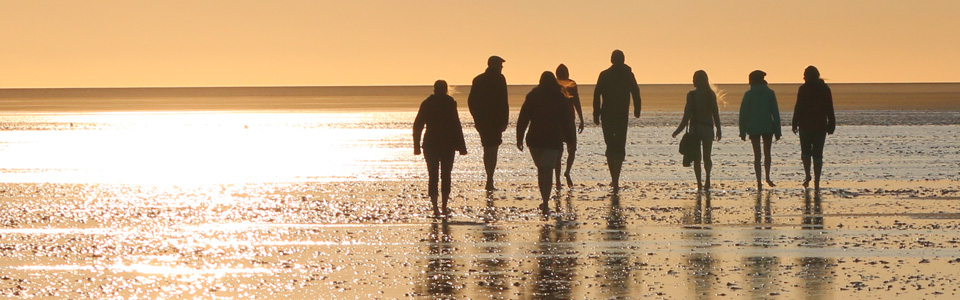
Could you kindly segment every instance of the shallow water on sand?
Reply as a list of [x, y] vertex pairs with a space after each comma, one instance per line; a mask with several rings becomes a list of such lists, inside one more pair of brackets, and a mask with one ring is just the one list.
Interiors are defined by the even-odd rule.
[[800, 169], [796, 136], [789, 132], [774, 147], [774, 178], [780, 186], [758, 193], [752, 183], [750, 144], [736, 140], [733, 126], [715, 149], [715, 188], [710, 194], [695, 194], [690, 170], [681, 167], [670, 127], [632, 127], [623, 189], [619, 196], [610, 196], [598, 128], [589, 128], [579, 137], [582, 143], [573, 175], [577, 185], [559, 190], [549, 215], [540, 215], [531, 159], [514, 149], [512, 131], [506, 134], [498, 174], [499, 192], [483, 192], [479, 143], [469, 124], [465, 125], [470, 155], [457, 157], [451, 218], [447, 223], [430, 220], [423, 158], [411, 155], [410, 112], [369, 114], [158, 113], [7, 115], [0, 118], [0, 232], [0, 294], [6, 296], [118, 298], [278, 298], [283, 297], [340, 298], [755, 298], [812, 299], [892, 297], [956, 298], [960, 270], [960, 182], [956, 171], [960, 163], [960, 126], [842, 126], [828, 139], [825, 189], [819, 194], [799, 189]]

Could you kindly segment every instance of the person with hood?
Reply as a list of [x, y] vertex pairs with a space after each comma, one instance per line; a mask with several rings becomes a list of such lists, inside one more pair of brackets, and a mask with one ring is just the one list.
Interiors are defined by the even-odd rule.
[[[437, 80], [434, 85], [434, 93], [422, 102], [414, 122], [413, 129], [414, 155], [421, 155], [421, 134], [426, 126], [426, 132], [423, 136], [422, 150], [427, 166], [429, 178], [428, 185], [434, 216], [438, 217], [450, 215], [447, 206], [451, 189], [451, 174], [456, 151], [463, 155], [467, 154], [462, 128], [459, 118], [456, 101], [449, 95], [447, 83], [443, 80]], [[438, 207], [438, 181], [442, 181], [442, 212]]]
[[[517, 147], [522, 153], [524, 137], [526, 136], [526, 142], [537, 169], [539, 190], [542, 198], [541, 210], [545, 213], [549, 211], [548, 203], [552, 186], [553, 172], [557, 158], [561, 151], [563, 142], [572, 139], [575, 133], [569, 110], [566, 106], [557, 105], [566, 99], [555, 76], [552, 72], [546, 71], [542, 73], [538, 86], [528, 93], [519, 113], [517, 124]], [[577, 144], [570, 144], [569, 147], [575, 148]]]
[[757, 180], [757, 189], [762, 191], [761, 156], [761, 138], [762, 140], [763, 164], [766, 176], [766, 183], [771, 187], [776, 186], [770, 177], [771, 161], [771, 146], [773, 137], [779, 142], [782, 135], [781, 130], [780, 117], [778, 105], [774, 91], [769, 88], [764, 78], [766, 73], [760, 70], [756, 70], [750, 73], [748, 77], [750, 88], [744, 95], [741, 103], [739, 117], [739, 137], [745, 141], [748, 135], [752, 143], [754, 155], [754, 168]]
[[487, 70], [474, 78], [468, 98], [468, 106], [480, 138], [483, 149], [483, 160], [486, 173], [486, 181], [485, 190], [490, 191], [495, 190], [493, 177], [496, 167], [499, 147], [502, 143], [502, 133], [507, 129], [509, 114], [509, 110], [507, 86], [505, 77], [501, 74], [505, 60], [497, 56], [488, 57]]
[[619, 179], [626, 152], [625, 151], [630, 100], [632, 94], [634, 102], [634, 116], [639, 118], [641, 110], [641, 101], [638, 84], [631, 68], [625, 64], [625, 57], [623, 52], [619, 50], [614, 50], [611, 56], [612, 66], [600, 73], [595, 89], [593, 102], [594, 110], [594, 124], [601, 125], [606, 146], [606, 156], [611, 177], [611, 183], [614, 193], [619, 192]]
[[[711, 151], [714, 138], [719, 142], [721, 138], [721, 123], [719, 118], [717, 94], [710, 85], [706, 71], [698, 70], [693, 74], [693, 81], [695, 88], [686, 95], [686, 103], [681, 123], [672, 135], [674, 138], [689, 125], [689, 131], [697, 137], [697, 143], [702, 146], [702, 154], [698, 152], [693, 158], [694, 168], [698, 191], [703, 190], [710, 190], [710, 179], [712, 166]], [[705, 182], [701, 185], [701, 158], [702, 158], [706, 176]], [[717, 131], [714, 136], [714, 127]]]
[[799, 133], [802, 160], [805, 172], [804, 187], [809, 187], [810, 179], [811, 157], [814, 169], [814, 178], [815, 189], [819, 190], [823, 159], [823, 152], [826, 135], [834, 133], [836, 125], [832, 95], [831, 90], [820, 77], [820, 71], [814, 66], [808, 66], [804, 72], [804, 84], [799, 87], [792, 123], [792, 130], [795, 134]]
[[[580, 124], [577, 130], [578, 134], [583, 132], [584, 128], [584, 121], [581, 103], [576, 82], [569, 78], [569, 70], [564, 64], [560, 64], [557, 69], [556, 74], [560, 85], [565, 97], [564, 105], [569, 108], [570, 116], [569, 122], [574, 125], [576, 121], [575, 117], [579, 115]], [[575, 157], [577, 140], [575, 133], [572, 140], [565, 141], [568, 145], [568, 154], [566, 166], [566, 170], [564, 173], [568, 187], [573, 185], [572, 179], [570, 173]], [[561, 154], [557, 156], [557, 163], [555, 173], [558, 188], [561, 188], [560, 173], [561, 175], [562, 147]]]

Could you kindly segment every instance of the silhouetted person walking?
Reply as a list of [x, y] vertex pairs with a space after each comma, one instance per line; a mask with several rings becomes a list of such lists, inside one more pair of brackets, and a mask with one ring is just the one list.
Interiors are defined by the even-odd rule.
[[[426, 161], [429, 177], [428, 189], [431, 199], [434, 217], [450, 216], [447, 206], [451, 189], [451, 173], [456, 151], [463, 155], [467, 153], [461, 125], [458, 114], [456, 101], [447, 94], [448, 89], [446, 81], [439, 80], [434, 83], [434, 93], [422, 102], [415, 120], [413, 128], [414, 154], [418, 156], [421, 152], [421, 134], [426, 125], [426, 132], [423, 136], [423, 153]], [[438, 178], [442, 183], [442, 214], [438, 207], [437, 199], [438, 195]]]
[[[698, 191], [703, 189], [710, 190], [710, 177], [712, 166], [711, 153], [713, 140], [721, 141], [721, 127], [718, 110], [717, 97], [710, 85], [706, 71], [699, 70], [694, 73], [693, 80], [695, 89], [688, 92], [682, 121], [676, 130], [672, 135], [674, 138], [688, 126], [691, 132], [697, 136], [702, 147], [702, 155], [694, 157], [694, 170], [697, 183]], [[701, 158], [702, 158], [706, 176], [705, 184], [701, 184]], [[717, 130], [714, 137], [714, 126]]]
[[816, 67], [808, 66], [804, 72], [804, 84], [799, 87], [792, 123], [792, 131], [799, 134], [801, 146], [801, 152], [805, 175], [803, 186], [808, 188], [811, 178], [810, 173], [811, 157], [813, 161], [815, 187], [818, 191], [823, 161], [823, 152], [826, 135], [834, 133], [836, 124], [831, 90], [820, 77], [820, 73]]
[[[546, 213], [549, 209], [548, 203], [552, 186], [552, 177], [557, 158], [561, 151], [563, 142], [572, 139], [575, 134], [573, 123], [569, 122], [570, 112], [566, 106], [559, 104], [566, 99], [556, 78], [552, 72], [544, 71], [541, 76], [538, 86], [528, 93], [519, 113], [517, 124], [517, 148], [523, 152], [523, 140], [526, 133], [526, 142], [536, 166], [538, 175], [538, 185], [542, 199], [541, 210]], [[568, 146], [576, 148], [575, 143]], [[525, 132], [529, 124], [529, 133]]]
[[770, 175], [771, 165], [771, 153], [772, 139], [780, 140], [782, 135], [778, 104], [773, 90], [769, 88], [764, 78], [766, 73], [757, 69], [749, 74], [750, 89], [745, 93], [741, 104], [739, 118], [739, 135], [742, 140], [746, 140], [748, 134], [752, 144], [754, 155], [754, 168], [757, 180], [757, 189], [762, 191], [761, 156], [761, 138], [762, 140], [763, 163], [767, 180], [767, 184], [772, 187], [776, 186], [771, 179]]
[[[564, 64], [560, 64], [557, 69], [556, 73], [558, 81], [566, 98], [564, 104], [569, 108], [571, 128], [572, 129], [578, 115], [580, 123], [577, 129], [577, 134], [582, 133], [584, 129], [584, 121], [581, 103], [576, 82], [569, 78], [569, 70]], [[573, 139], [564, 142], [568, 144], [567, 150], [568, 154], [566, 166], [566, 170], [564, 173], [568, 187], [573, 185], [572, 179], [570, 173], [575, 158], [577, 138], [576, 134], [572, 134]], [[562, 155], [562, 147], [561, 152], [557, 157], [557, 165], [555, 172], [557, 183], [557, 187], [560, 188], [561, 184], [560, 180]]]
[[606, 155], [611, 177], [611, 185], [615, 193], [619, 191], [619, 179], [623, 162], [625, 158], [625, 151], [630, 99], [632, 94], [634, 102], [634, 116], [639, 118], [641, 110], [641, 100], [636, 79], [630, 67], [625, 64], [624, 52], [615, 49], [611, 56], [612, 66], [600, 73], [594, 92], [594, 123], [602, 126], [603, 135], [606, 146]]
[[487, 61], [488, 67], [485, 72], [477, 76], [473, 80], [470, 93], [468, 97], [468, 106], [481, 140], [483, 148], [483, 160], [486, 173], [486, 182], [485, 189], [489, 191], [495, 190], [493, 177], [496, 168], [498, 151], [499, 147], [502, 143], [502, 134], [507, 128], [509, 115], [508, 94], [505, 78], [501, 73], [505, 60], [497, 56], [490, 56]]

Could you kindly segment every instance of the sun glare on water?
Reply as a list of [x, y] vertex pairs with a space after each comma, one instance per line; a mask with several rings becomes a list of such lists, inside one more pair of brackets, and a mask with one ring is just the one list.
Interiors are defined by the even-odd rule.
[[[372, 163], [384, 161], [398, 154], [396, 149], [383, 146], [401, 137], [406, 139], [407, 130], [362, 128], [348, 125], [364, 118], [363, 114], [224, 113], [223, 113], [115, 113], [109, 114], [57, 115], [42, 116], [43, 120], [29, 120], [29, 124], [44, 124], [51, 129], [0, 131], [0, 168], [5, 170], [0, 176], [5, 182], [122, 183], [127, 184], [176, 184], [181, 185], [227, 183], [351, 180], [364, 179], [366, 168], [382, 167]], [[24, 124], [17, 117], [8, 115], [5, 123]]]

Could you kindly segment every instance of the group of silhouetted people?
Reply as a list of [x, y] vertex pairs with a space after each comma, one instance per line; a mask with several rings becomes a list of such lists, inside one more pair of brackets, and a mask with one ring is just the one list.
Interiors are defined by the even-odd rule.
[[[585, 129], [582, 108], [576, 82], [569, 78], [569, 69], [561, 63], [555, 73], [548, 71], [542, 72], [538, 85], [528, 93], [520, 110], [517, 122], [517, 147], [522, 153], [525, 141], [537, 170], [538, 185], [542, 200], [541, 209], [547, 211], [554, 177], [559, 189], [564, 143], [568, 156], [564, 175], [569, 186], [574, 185], [570, 174], [577, 148], [577, 135]], [[435, 217], [449, 216], [447, 205], [449, 199], [451, 173], [456, 151], [465, 156], [467, 151], [455, 100], [449, 95], [446, 81], [438, 80], [434, 85], [434, 93], [421, 104], [413, 126], [414, 153], [418, 155], [422, 152], [427, 164], [429, 176], [429, 192]], [[638, 84], [631, 68], [626, 64], [623, 51], [615, 50], [611, 56], [611, 66], [600, 73], [594, 92], [594, 123], [601, 126], [606, 147], [605, 153], [611, 178], [610, 186], [616, 194], [619, 190], [619, 180], [626, 154], [626, 140], [631, 97], [634, 105], [634, 117], [639, 118], [641, 110], [641, 98]], [[710, 190], [711, 156], [712, 142], [722, 137], [717, 90], [710, 83], [706, 72], [698, 69], [693, 76], [694, 90], [687, 93], [683, 117], [673, 137], [688, 129], [680, 148], [684, 156], [684, 165], [693, 164], [698, 190]], [[468, 105], [483, 148], [483, 160], [486, 177], [485, 190], [495, 191], [494, 178], [499, 147], [509, 122], [509, 109], [506, 80], [502, 73], [504, 59], [498, 56], [490, 56], [486, 71], [474, 78], [468, 100]], [[805, 172], [804, 188], [813, 180], [819, 190], [825, 135], [834, 133], [835, 119], [831, 91], [820, 77], [817, 67], [809, 66], [804, 72], [805, 83], [799, 88], [791, 129], [800, 136], [802, 159]], [[750, 90], [745, 93], [741, 103], [739, 119], [740, 138], [745, 141], [749, 137], [754, 149], [754, 166], [758, 190], [763, 188], [762, 164], [765, 168], [766, 184], [776, 186], [770, 176], [772, 139], [781, 139], [780, 118], [775, 92], [766, 85], [765, 72], [758, 70], [748, 74]], [[705, 172], [705, 180], [701, 181], [701, 161]], [[813, 162], [814, 178], [809, 174]], [[576, 125], [578, 115], [581, 124]]]

